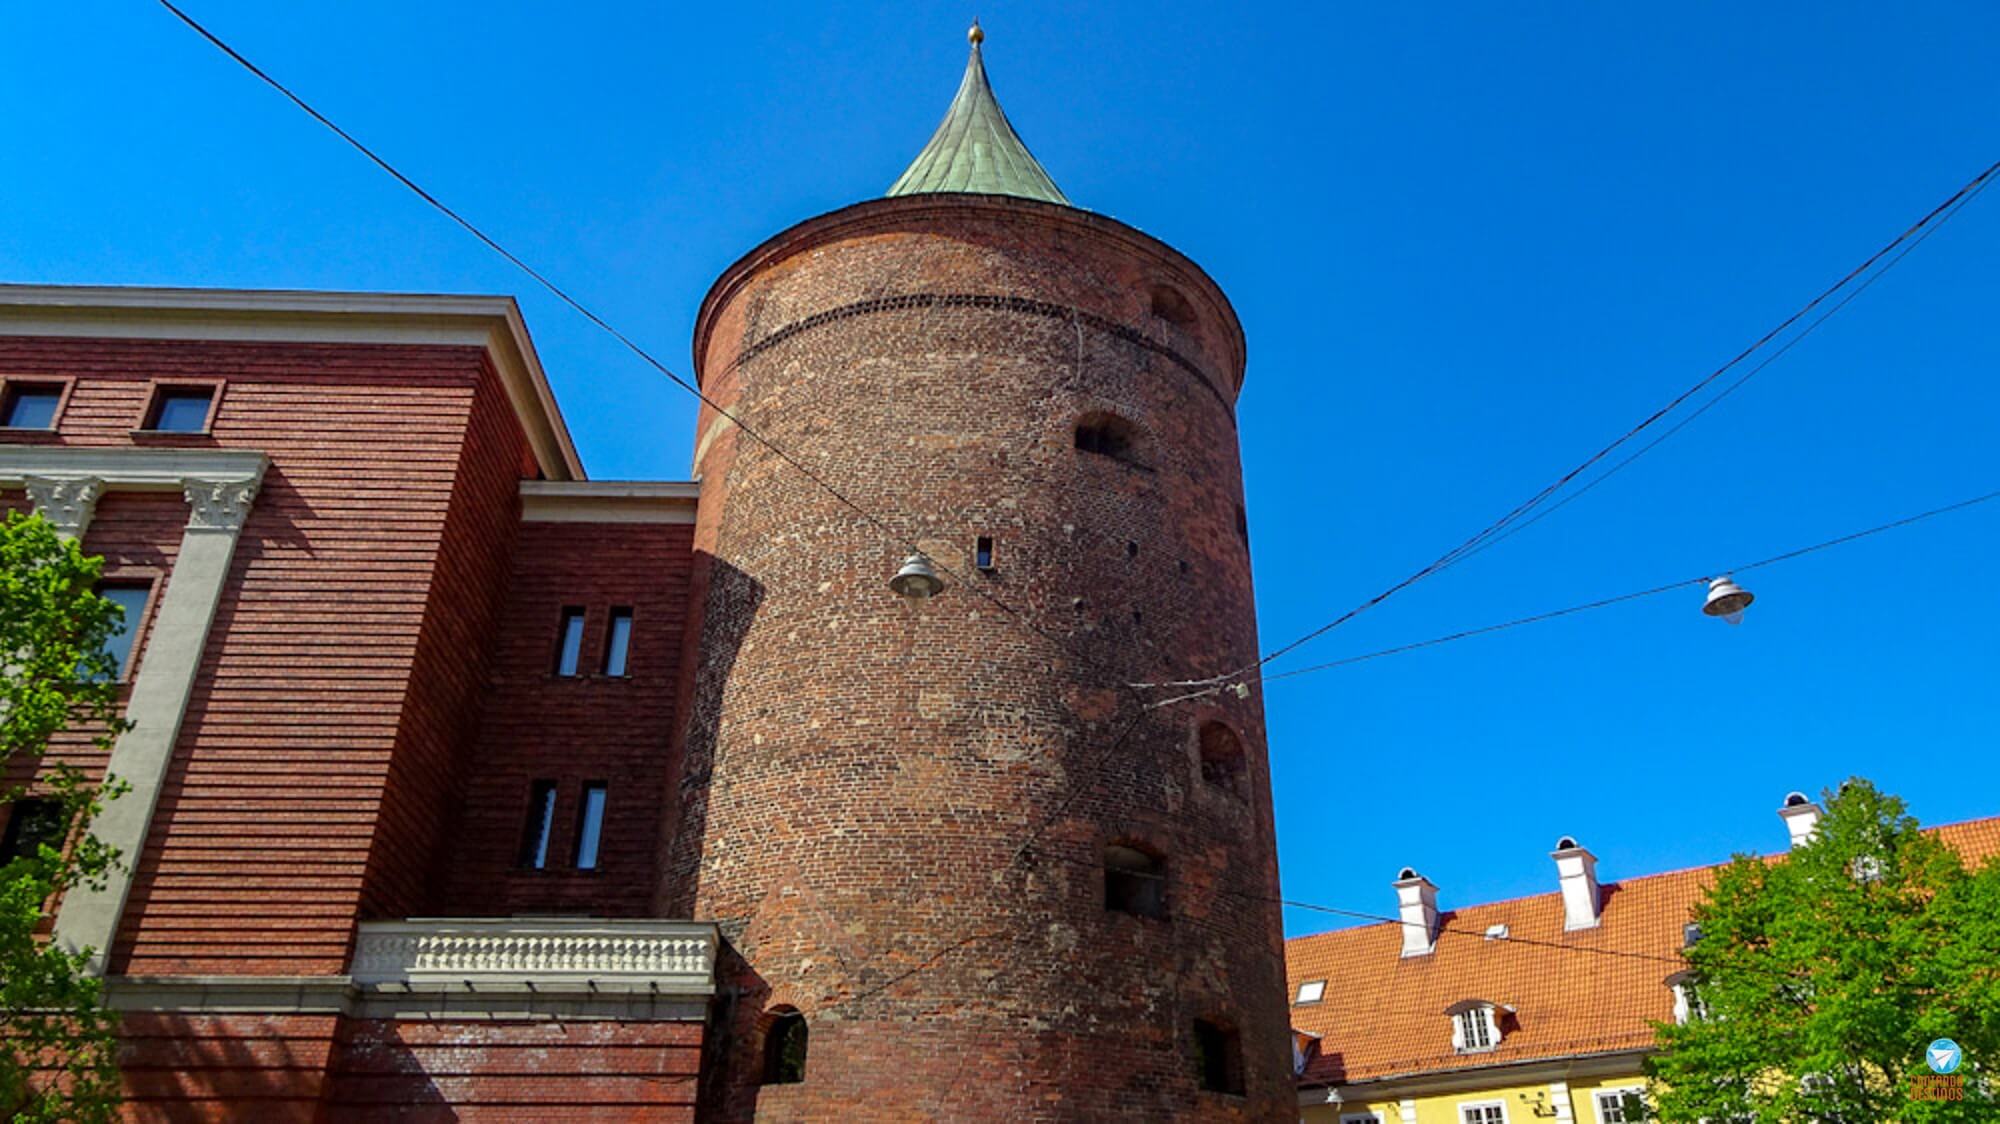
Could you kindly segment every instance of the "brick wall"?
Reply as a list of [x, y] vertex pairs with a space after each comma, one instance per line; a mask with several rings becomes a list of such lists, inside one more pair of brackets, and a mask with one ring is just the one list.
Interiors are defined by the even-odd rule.
[[[476, 740], [477, 768], [470, 772], [463, 820], [451, 861], [445, 911], [454, 916], [503, 915], [522, 912], [569, 912], [611, 917], [651, 916], [661, 833], [671, 814], [664, 804], [687, 600], [692, 526], [663, 524], [536, 522], [521, 527]], [[531, 784], [541, 778], [560, 785], [546, 868], [522, 870], [517, 861]], [[603, 780], [608, 786], [597, 870], [574, 869], [582, 785]], [[560, 614], [573, 605], [586, 611], [578, 677], [553, 674]], [[617, 605], [634, 610], [626, 678], [602, 675], [609, 611]]]
[[487, 763], [475, 744], [475, 725], [501, 615], [507, 572], [518, 526], [518, 488], [525, 443], [506, 398], [494, 387], [475, 401], [459, 455], [404, 708], [370, 852], [363, 917], [388, 918], [439, 914], [448, 874], [450, 831], [466, 805], [468, 774], [483, 773]]
[[[503, 550], [521, 444], [482, 348], [458, 347], [0, 337], [0, 368], [15, 376], [77, 379], [55, 437], [0, 437], [39, 444], [259, 449], [273, 462], [240, 539], [113, 954], [113, 974], [319, 974], [343, 972], [354, 922], [365, 904], [391, 911], [421, 903], [430, 868], [428, 811], [451, 802], [450, 738], [471, 726], [480, 606], [496, 604], [497, 570], [488, 552]], [[87, 548], [166, 553], [177, 542], [186, 513], [179, 497], [109, 494], [86, 538]], [[134, 437], [153, 379], [226, 380], [211, 435]], [[379, 891], [364, 898], [371, 846], [382, 850]], [[411, 764], [391, 796], [391, 762], [407, 746]], [[433, 591], [441, 563], [452, 568], [449, 594]], [[476, 509], [505, 501], [504, 519]], [[448, 522], [456, 488], [462, 507]], [[473, 608], [453, 607], [460, 590]]]
[[182, 1015], [130, 1013], [123, 1019], [119, 1060], [126, 1090], [122, 1118], [132, 1121], [249, 1121], [305, 1124], [319, 1119], [337, 1032], [336, 1015]]
[[419, 1120], [545, 1124], [550, 1121], [693, 1121], [703, 1036], [700, 1022], [541, 1021], [537, 1022], [353, 1020], [343, 1029], [326, 1118], [330, 1121]]
[[[713, 555], [701, 601], [702, 675], [692, 684], [681, 823], [666, 884], [671, 910], [719, 920], [741, 958], [730, 980], [738, 995], [718, 1119], [1283, 1118], [1294, 1111], [1276, 906], [1227, 892], [1277, 893], [1260, 697], [1218, 699], [1139, 715], [1123, 684], [1214, 675], [1255, 659], [1257, 646], [1233, 407], [1242, 361], [1241, 333], [1214, 284], [1175, 252], [1113, 221], [1027, 201], [913, 196], [864, 204], [794, 227], [727, 272], [703, 309], [696, 346], [704, 389], [891, 526], [884, 534], [705, 410], [696, 446], [703, 491], [695, 549]], [[1168, 917], [1159, 921], [1105, 910], [1102, 847], [1129, 841], [1166, 857]], [[758, 1087], [760, 1020], [778, 1004], [806, 1013], [813, 1045], [802, 1084]], [[1244, 1095], [1200, 1091], [1191, 1028], [1198, 1017], [1241, 1031]], [[958, 573], [942, 598], [910, 605], [885, 588], [907, 548], [891, 539], [914, 540]], [[1246, 776], [1233, 793], [1202, 778], [1196, 730], [1210, 719], [1229, 723], [1246, 746]], [[1136, 431], [1128, 460], [1078, 451], [1076, 421], [1098, 411], [1120, 414]], [[977, 535], [996, 539], [995, 569], [975, 574], [967, 557]], [[1155, 287], [1165, 285], [1177, 319], [1156, 315]], [[1021, 613], [1019, 621], [966, 587], [972, 582]], [[1015, 851], [1046, 822], [1025, 862]]]

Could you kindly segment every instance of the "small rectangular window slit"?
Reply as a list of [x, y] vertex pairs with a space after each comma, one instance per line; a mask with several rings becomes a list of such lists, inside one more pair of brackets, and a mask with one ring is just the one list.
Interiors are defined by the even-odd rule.
[[604, 675], [612, 677], [625, 677], [628, 673], [628, 661], [634, 611], [628, 607], [614, 607], [609, 613], [604, 664]]
[[989, 536], [980, 536], [976, 538], [974, 557], [974, 564], [976, 568], [986, 572], [995, 569], [995, 554], [994, 539]]
[[607, 797], [607, 783], [593, 780], [584, 786], [578, 817], [578, 834], [575, 849], [575, 868], [581, 870], [593, 870], [598, 868], [601, 837]]

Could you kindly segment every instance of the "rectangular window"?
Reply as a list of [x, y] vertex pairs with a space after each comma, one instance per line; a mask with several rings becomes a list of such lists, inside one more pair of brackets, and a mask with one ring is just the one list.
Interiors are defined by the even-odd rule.
[[569, 607], [563, 609], [560, 620], [555, 675], [573, 678], [578, 675], [584, 624], [584, 609]]
[[1296, 993], [1295, 1004], [1305, 1004], [1319, 1002], [1323, 997], [1326, 981], [1322, 980], [1315, 980], [1301, 983]]
[[40, 845], [46, 843], [53, 847], [61, 847], [64, 826], [62, 805], [56, 800], [41, 798], [24, 798], [13, 802], [4, 831], [0, 836], [0, 865], [35, 855]]
[[52, 430], [63, 395], [63, 384], [34, 383], [8, 381], [0, 395], [0, 428]]
[[992, 570], [995, 565], [994, 542], [993, 538], [989, 536], [980, 536], [976, 538], [974, 560], [975, 567], [981, 570]]
[[150, 583], [132, 582], [107, 582], [98, 587], [97, 594], [119, 606], [123, 614], [122, 621], [106, 642], [106, 650], [114, 664], [114, 678], [122, 681], [128, 677], [134, 647], [151, 591]]
[[578, 830], [575, 852], [575, 867], [580, 870], [592, 870], [598, 867], [602, 828], [607, 799], [607, 784], [601, 781], [586, 782], [579, 807]]
[[146, 431], [169, 433], [200, 433], [207, 432], [216, 392], [215, 386], [183, 386], [163, 385], [156, 389], [142, 427]]
[[620, 677], [627, 675], [629, 651], [633, 622], [633, 610], [628, 607], [613, 607], [609, 615], [604, 662], [604, 675]]
[[1467, 1051], [1490, 1049], [1494, 1044], [1492, 1021], [1488, 1007], [1475, 1007], [1457, 1015], [1461, 1032], [1461, 1051]]
[[1340, 1124], [1382, 1124], [1382, 1120], [1379, 1115], [1372, 1113], [1361, 1113], [1357, 1114], [1343, 1114], [1340, 1118]]
[[1638, 1124], [1649, 1119], [1642, 1092], [1638, 1087], [1597, 1091], [1594, 1099], [1599, 1124]]
[[1463, 1124], [1506, 1124], [1504, 1104], [1497, 1102], [1461, 1105], [1461, 1117]]
[[526, 869], [546, 869], [548, 852], [556, 805], [557, 783], [553, 780], [535, 780], [531, 785], [519, 856], [519, 865]]

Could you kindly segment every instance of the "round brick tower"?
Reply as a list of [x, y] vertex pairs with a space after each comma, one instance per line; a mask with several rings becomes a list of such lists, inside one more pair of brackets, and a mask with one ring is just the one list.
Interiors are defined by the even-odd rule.
[[[694, 356], [705, 393], [854, 503], [852, 508], [711, 409], [698, 420], [697, 636], [666, 909], [720, 921], [731, 950], [704, 1100], [706, 1115], [725, 1120], [1295, 1119], [1262, 702], [1254, 691], [1146, 709], [1131, 684], [1209, 676], [1252, 661], [1258, 651], [1234, 409], [1245, 362], [1241, 326], [1215, 282], [1172, 248], [1121, 223], [1071, 207], [1009, 127], [986, 82], [976, 35], [966, 78], [938, 134], [888, 196], [805, 221], [760, 246], [722, 275], [699, 313]], [[913, 542], [938, 563], [947, 588], [931, 599], [903, 599], [888, 587]]]

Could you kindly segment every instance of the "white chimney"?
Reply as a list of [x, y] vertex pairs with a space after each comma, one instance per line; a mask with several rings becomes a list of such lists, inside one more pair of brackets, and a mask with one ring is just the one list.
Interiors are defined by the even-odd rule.
[[1822, 812], [1821, 808], [1800, 792], [1788, 793], [1778, 813], [1785, 822], [1790, 838], [1790, 848], [1796, 849], [1812, 841]]
[[1557, 849], [1550, 855], [1556, 862], [1563, 905], [1566, 931], [1594, 928], [1599, 924], [1601, 896], [1595, 869], [1595, 856], [1570, 836], [1559, 839]]
[[1438, 910], [1435, 885], [1412, 869], [1406, 867], [1393, 885], [1397, 892], [1402, 936], [1402, 957], [1429, 955], [1433, 950], [1437, 933]]

